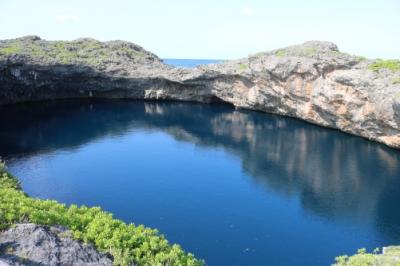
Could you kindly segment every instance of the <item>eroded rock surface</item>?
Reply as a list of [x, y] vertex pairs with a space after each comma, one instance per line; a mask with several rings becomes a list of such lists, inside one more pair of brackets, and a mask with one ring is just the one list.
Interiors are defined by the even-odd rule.
[[102, 42], [91, 39], [83, 39], [67, 42], [47, 42], [34, 35], [12, 40], [0, 41], [0, 104], [51, 99], [95, 97], [164, 100], [170, 99], [175, 100], [205, 102], [223, 101], [238, 107], [295, 117], [316, 124], [337, 129], [383, 143], [395, 148], [400, 148], [400, 71], [385, 68], [377, 69], [370, 68], [375, 61], [339, 52], [337, 47], [334, 43], [314, 41], [277, 50], [252, 55], [247, 58], [189, 69], [171, 67], [166, 65], [155, 55], [134, 44], [122, 41]]
[[53, 227], [49, 228], [32, 224], [19, 224], [11, 228], [4, 232], [0, 233], [0, 265], [3, 266], [9, 265], [14, 266], [20, 266], [24, 265], [28, 266], [49, 265], [87, 265], [91, 266], [104, 265], [112, 265], [112, 260], [104, 254], [98, 252], [90, 245], [84, 244], [72, 239], [68, 231], [60, 227]]

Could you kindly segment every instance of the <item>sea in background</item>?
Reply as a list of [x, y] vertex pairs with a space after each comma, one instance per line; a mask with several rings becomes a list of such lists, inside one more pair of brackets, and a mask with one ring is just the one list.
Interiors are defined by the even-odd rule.
[[175, 66], [189, 68], [193, 68], [200, 65], [211, 64], [222, 62], [225, 60], [219, 59], [163, 59], [164, 63]]

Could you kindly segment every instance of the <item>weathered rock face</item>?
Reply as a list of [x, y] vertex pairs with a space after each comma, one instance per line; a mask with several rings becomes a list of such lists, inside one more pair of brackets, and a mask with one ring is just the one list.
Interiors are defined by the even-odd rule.
[[0, 234], [0, 265], [16, 265], [14, 266], [30, 265], [112, 265], [112, 260], [107, 256], [96, 251], [92, 246], [81, 243], [71, 238], [65, 229], [58, 227], [53, 227], [49, 228], [32, 224], [20, 224]]
[[371, 70], [375, 61], [369, 60], [339, 52], [337, 46], [331, 43], [314, 41], [269, 52], [256, 54], [243, 59], [189, 69], [176, 68], [165, 65], [159, 58], [136, 45], [120, 41], [102, 43], [91, 39], [82, 39], [70, 42], [48, 42], [34, 36], [0, 42], [0, 104], [49, 99], [92, 97], [144, 99], [167, 99], [203, 102], [224, 101], [239, 107], [296, 117], [318, 125], [334, 128], [356, 135], [380, 142], [395, 148], [400, 148], [400, 71], [392, 70], [383, 67]]
[[200, 68], [189, 74], [185, 77], [184, 84], [205, 84], [204, 80], [210, 81], [206, 85], [212, 88], [213, 95], [236, 106], [284, 115], [295, 117], [320, 125], [339, 129], [346, 132], [381, 142], [393, 147], [400, 148], [400, 133], [399, 129], [400, 121], [400, 85], [394, 82], [400, 73], [384, 69], [377, 71], [368, 70], [372, 62], [358, 57], [340, 53], [334, 44], [321, 42], [307, 42], [302, 45], [290, 47], [276, 51], [254, 55], [246, 59]]
[[0, 41], [0, 104], [45, 100], [52, 99], [99, 97], [104, 98], [116, 98], [145, 99], [160, 98], [183, 100], [195, 100], [205, 102], [211, 101], [212, 96], [210, 92], [194, 88], [185, 87], [180, 83], [167, 78], [172, 67], [166, 65], [155, 55], [134, 44], [121, 41], [100, 42], [92, 39], [79, 39], [71, 42], [57, 41], [45, 41], [36, 36], [28, 36], [19, 39]]

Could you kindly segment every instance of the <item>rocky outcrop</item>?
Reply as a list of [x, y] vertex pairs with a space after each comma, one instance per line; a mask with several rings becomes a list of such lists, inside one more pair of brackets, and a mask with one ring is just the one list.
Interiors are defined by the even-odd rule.
[[383, 143], [394, 148], [400, 148], [400, 70], [400, 61], [391, 61], [386, 66], [384, 61], [369, 60], [339, 52], [337, 46], [331, 43], [314, 41], [269, 52], [252, 55], [247, 58], [189, 69], [177, 68], [165, 65], [157, 56], [132, 43], [116, 41], [102, 43], [92, 39], [83, 39], [67, 42], [47, 42], [34, 35], [22, 38], [0, 42], [0, 104], [51, 99], [96, 97], [103, 98], [119, 98], [208, 102], [222, 101], [244, 108], [294, 117], [316, 124], [337, 129]]
[[334, 44], [322, 42], [306, 42], [304, 44], [266, 53], [257, 54], [245, 59], [229, 62], [223, 64], [198, 68], [183, 79], [185, 84], [204, 84], [207, 79], [207, 86], [212, 88], [213, 95], [236, 106], [299, 118], [318, 125], [339, 129], [346, 132], [384, 143], [393, 147], [400, 148], [400, 85], [392, 82], [400, 73], [383, 68], [377, 71], [373, 71], [369, 69], [373, 62], [358, 57], [340, 53]]
[[41, 265], [112, 265], [112, 260], [104, 254], [99, 253], [90, 245], [84, 244], [73, 239], [70, 234], [66, 229], [59, 227], [46, 227], [33, 224], [19, 224], [0, 234], [0, 265], [3, 266]]
[[169, 78], [172, 67], [166, 65], [155, 55], [134, 44], [121, 41], [100, 42], [95, 40], [86, 38], [69, 42], [59, 41], [45, 41], [36, 36], [28, 36], [19, 39], [0, 41], [0, 104], [45, 100], [49, 99], [86, 98], [90, 97], [105, 98], [154, 99], [158, 98], [184, 100], [194, 100], [202, 102], [211, 102], [212, 95], [210, 91], [205, 91], [201, 88], [185, 87], [182, 83]]

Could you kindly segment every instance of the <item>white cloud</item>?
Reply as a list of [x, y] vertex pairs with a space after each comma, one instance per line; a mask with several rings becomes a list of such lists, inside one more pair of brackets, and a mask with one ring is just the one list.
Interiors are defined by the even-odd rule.
[[243, 15], [250, 16], [254, 15], [255, 13], [255, 9], [251, 7], [243, 7], [241, 11]]
[[61, 23], [68, 22], [79, 23], [81, 21], [80, 17], [79, 17], [75, 15], [64, 13], [60, 14], [57, 14], [55, 18], [57, 19], [55, 20]]

